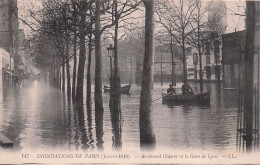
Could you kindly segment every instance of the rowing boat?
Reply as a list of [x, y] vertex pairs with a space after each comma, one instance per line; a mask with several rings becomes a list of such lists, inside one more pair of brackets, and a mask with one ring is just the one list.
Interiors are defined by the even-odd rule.
[[202, 103], [206, 104], [210, 103], [210, 92], [206, 92], [206, 93], [193, 94], [189, 95], [181, 95], [183, 94], [179, 95], [178, 94], [176, 95], [168, 95], [164, 93], [162, 93], [162, 99], [163, 103]]
[[[120, 90], [121, 93], [125, 94], [129, 94], [131, 85], [129, 83], [128, 85], [122, 86]], [[110, 87], [108, 86], [104, 86], [103, 90], [104, 88], [104, 93], [110, 93]]]

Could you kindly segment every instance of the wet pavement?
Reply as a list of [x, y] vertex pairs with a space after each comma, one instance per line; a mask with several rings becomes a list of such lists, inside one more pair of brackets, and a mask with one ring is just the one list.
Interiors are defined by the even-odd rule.
[[[0, 117], [0, 132], [4, 133], [7, 137], [14, 141], [14, 150], [29, 149], [47, 149], [84, 150], [90, 150], [94, 151], [98, 149], [113, 150], [118, 139], [121, 141], [123, 150], [128, 150], [129, 148], [140, 149], [139, 138], [139, 104], [140, 86], [133, 85], [129, 95], [121, 95], [122, 101], [121, 105], [122, 111], [122, 122], [113, 123], [108, 105], [109, 99], [109, 94], [103, 93], [104, 107], [104, 113], [96, 114], [92, 103], [92, 109], [87, 109], [85, 105], [79, 108], [73, 105], [72, 101], [58, 89], [38, 81], [29, 82], [22, 88], [13, 89], [12, 91], [5, 91], [0, 99], [1, 106]], [[237, 103], [237, 92], [234, 90], [227, 90], [219, 89], [217, 84], [205, 84], [205, 91], [211, 91], [211, 104], [206, 106], [194, 105], [168, 105], [162, 104], [161, 98], [153, 102], [153, 125], [156, 138], [156, 149], [162, 149], [166, 148], [173, 149], [193, 149], [222, 150], [235, 151], [236, 147], [237, 112], [238, 108]], [[157, 98], [161, 96], [161, 92], [165, 92], [168, 84], [161, 86], [158, 84], [154, 84], [153, 99]], [[192, 84], [193, 90], [198, 91], [199, 84]], [[176, 85], [180, 87], [181, 83]]]

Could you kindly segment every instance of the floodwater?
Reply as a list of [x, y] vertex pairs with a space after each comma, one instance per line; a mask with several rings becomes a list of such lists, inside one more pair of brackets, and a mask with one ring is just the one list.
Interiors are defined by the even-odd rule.
[[[4, 91], [2, 97], [0, 97], [0, 131], [14, 141], [14, 149], [49, 149], [53, 148], [57, 149], [74, 150], [90, 150], [95, 151], [99, 149], [112, 150], [117, 143], [115, 139], [119, 140], [123, 150], [128, 150], [129, 148], [140, 149], [139, 134], [139, 104], [140, 86], [133, 85], [129, 95], [122, 95], [121, 100], [122, 118], [121, 122], [117, 122], [112, 125], [111, 116], [108, 104], [109, 100], [109, 94], [103, 93], [104, 109], [104, 113], [95, 114], [94, 105], [92, 103], [92, 109], [87, 109], [85, 105], [81, 108], [74, 107], [72, 101], [68, 100], [66, 95], [53, 87], [38, 81], [34, 81], [26, 84], [24, 88], [18, 88], [11, 91]], [[224, 151], [222, 150], [235, 151], [236, 147], [237, 111], [237, 92], [234, 90], [226, 90], [218, 88], [218, 85], [212, 83], [210, 84], [205, 84], [205, 91], [211, 91], [211, 101], [210, 105], [163, 105], [161, 98], [153, 102], [153, 126], [156, 139], [156, 149], [162, 149], [166, 148], [173, 149], [183, 149], [188, 150], [192, 149], [213, 150]], [[165, 92], [168, 85], [160, 86], [160, 84], [154, 84], [153, 99], [160, 98], [161, 92]], [[192, 84], [192, 87], [197, 91], [200, 84]]]

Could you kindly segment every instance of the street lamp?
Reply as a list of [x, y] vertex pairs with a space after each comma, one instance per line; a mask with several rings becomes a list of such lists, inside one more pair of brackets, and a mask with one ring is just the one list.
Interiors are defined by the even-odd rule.
[[114, 53], [114, 47], [113, 49], [112, 44], [109, 44], [111, 45], [107, 48], [108, 52], [108, 56], [110, 59], [110, 77], [112, 80], [112, 74], [113, 76], [112, 71], [112, 60]]

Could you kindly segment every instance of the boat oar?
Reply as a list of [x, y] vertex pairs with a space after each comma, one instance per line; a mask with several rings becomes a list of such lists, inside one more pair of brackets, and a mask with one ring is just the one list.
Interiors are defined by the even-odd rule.
[[153, 102], [164, 97], [169, 95], [173, 93], [174, 92], [170, 92], [170, 93], [164, 95], [160, 97], [153, 100], [151, 101]]

